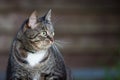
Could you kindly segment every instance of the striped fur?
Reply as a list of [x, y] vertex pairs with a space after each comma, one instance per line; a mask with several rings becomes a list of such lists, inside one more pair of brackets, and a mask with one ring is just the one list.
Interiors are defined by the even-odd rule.
[[71, 79], [67, 79], [67, 72], [63, 57], [62, 56], [61, 54], [54, 43], [54, 34], [53, 36], [54, 30], [51, 21], [50, 16], [51, 18], [51, 9], [44, 17], [38, 18], [37, 15], [36, 11], [32, 13], [30, 17], [24, 22], [17, 34], [12, 44], [11, 51], [9, 57], [8, 63], [6, 80], [69, 80]]

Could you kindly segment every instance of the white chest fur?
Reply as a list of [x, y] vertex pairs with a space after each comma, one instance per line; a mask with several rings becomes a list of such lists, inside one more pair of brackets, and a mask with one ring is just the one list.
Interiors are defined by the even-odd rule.
[[34, 53], [28, 53], [28, 55], [26, 59], [29, 64], [29, 65], [33, 67], [41, 61], [44, 57], [47, 51], [43, 50], [44, 51], [39, 51], [33, 54]]
[[40, 74], [38, 75], [37, 73], [33, 78], [33, 80], [40, 80]]

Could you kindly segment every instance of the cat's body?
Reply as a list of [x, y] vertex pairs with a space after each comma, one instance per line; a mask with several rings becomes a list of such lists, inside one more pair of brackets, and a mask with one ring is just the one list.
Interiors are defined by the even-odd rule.
[[67, 78], [67, 73], [65, 64], [62, 56], [57, 48], [54, 44], [54, 40], [53, 38], [54, 34], [54, 30], [50, 19], [51, 15], [51, 10], [43, 17], [39, 18], [37, 17], [36, 12], [33, 12], [29, 19], [24, 22], [21, 28], [18, 32], [13, 42], [11, 52], [9, 56], [7, 72], [7, 76], [6, 80], [71, 80]]

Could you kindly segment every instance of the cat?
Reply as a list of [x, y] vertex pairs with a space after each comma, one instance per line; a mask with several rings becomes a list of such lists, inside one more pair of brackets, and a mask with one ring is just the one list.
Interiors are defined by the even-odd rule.
[[36, 11], [33, 12], [29, 17], [29, 18], [24, 21], [13, 41], [11, 51], [9, 55], [7, 70], [7, 73], [6, 80], [71, 80], [69, 75], [67, 71], [68, 71], [65, 64], [64, 60], [61, 54], [55, 44], [54, 35], [54, 29], [51, 20], [51, 9], [42, 17], [38, 17], [38, 15]]

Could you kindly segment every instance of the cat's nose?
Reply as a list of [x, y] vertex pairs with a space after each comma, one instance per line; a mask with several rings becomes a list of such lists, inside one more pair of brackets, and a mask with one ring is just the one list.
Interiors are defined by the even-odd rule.
[[53, 37], [47, 36], [48, 39], [53, 42], [54, 41]]

